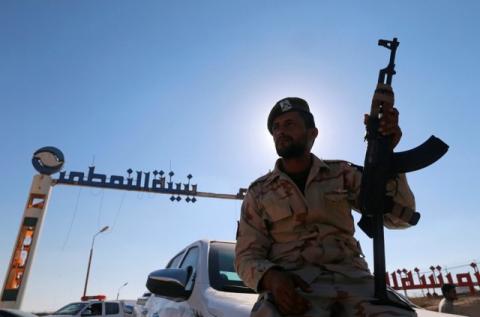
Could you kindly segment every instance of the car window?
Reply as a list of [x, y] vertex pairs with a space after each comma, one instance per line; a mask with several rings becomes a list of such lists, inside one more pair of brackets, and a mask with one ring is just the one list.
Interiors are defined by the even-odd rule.
[[106, 302], [105, 305], [106, 315], [120, 314], [119, 313], [119, 304], [117, 303], [110, 302]]
[[180, 253], [170, 260], [166, 267], [167, 268], [177, 268], [184, 253], [185, 252], [182, 252]]
[[102, 309], [103, 303], [93, 303], [86, 309], [90, 309], [91, 313], [90, 316], [95, 316], [102, 315]]
[[132, 305], [125, 304], [124, 306], [124, 310], [125, 314], [133, 314], [134, 308]]
[[199, 252], [199, 248], [197, 247], [193, 247], [188, 250], [188, 251], [180, 266], [180, 268], [185, 268], [189, 266], [192, 266], [193, 269], [196, 269], [197, 265], [198, 256]]
[[212, 242], [210, 245], [209, 256], [209, 274], [210, 284], [214, 289], [227, 292], [248, 293], [255, 293], [252, 289], [246, 287], [236, 271], [234, 265], [235, 251], [234, 253], [235, 244], [231, 243]]
[[187, 253], [180, 266], [180, 268], [188, 268], [189, 266], [193, 269], [189, 279], [185, 288], [187, 290], [192, 290], [196, 272], [198, 258], [199, 252], [199, 248], [197, 247], [191, 247], [187, 252]]
[[79, 313], [79, 312], [88, 304], [83, 302], [80, 302], [76, 303], [72, 303], [65, 306], [61, 308], [57, 311], [52, 314], [56, 315], [75, 315]]

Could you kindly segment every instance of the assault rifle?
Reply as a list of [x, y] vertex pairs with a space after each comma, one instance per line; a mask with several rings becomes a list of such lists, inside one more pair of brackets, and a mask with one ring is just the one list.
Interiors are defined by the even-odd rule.
[[[378, 131], [381, 115], [394, 105], [382, 100], [393, 100], [391, 86], [392, 78], [395, 73], [395, 56], [399, 43], [395, 37], [392, 41], [386, 40], [379, 40], [378, 45], [385, 47], [390, 50], [390, 60], [387, 67], [380, 70], [377, 87], [375, 92], [378, 102], [373, 102], [366, 127], [367, 132], [366, 137], [368, 144], [364, 164], [360, 195], [360, 206], [362, 217], [358, 224], [363, 231], [373, 240], [374, 252], [374, 271], [376, 304], [400, 306], [408, 309], [408, 307], [393, 302], [387, 298], [384, 235], [384, 214], [392, 211], [393, 202], [391, 198], [386, 196], [386, 185], [389, 180], [395, 178], [398, 173], [404, 173], [414, 171], [430, 165], [442, 157], [448, 151], [448, 145], [438, 138], [432, 136], [425, 142], [416, 148], [403, 152], [393, 153], [391, 136], [384, 136]], [[412, 216], [409, 223], [415, 225], [420, 218], [420, 214], [411, 210]]]

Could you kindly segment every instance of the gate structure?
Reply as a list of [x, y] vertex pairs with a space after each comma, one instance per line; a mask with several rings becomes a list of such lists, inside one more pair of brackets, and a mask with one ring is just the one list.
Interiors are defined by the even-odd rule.
[[131, 168], [127, 170], [128, 176], [112, 175], [108, 177], [104, 174], [95, 173], [95, 166], [89, 167], [88, 173], [72, 171], [68, 173], [62, 170], [57, 180], [50, 176], [60, 171], [65, 161], [63, 153], [59, 149], [50, 146], [41, 148], [34, 153], [32, 160], [32, 164], [39, 174], [34, 175], [16, 240], [0, 297], [0, 308], [10, 308], [19, 309], [21, 306], [29, 274], [33, 261], [35, 250], [37, 246], [42, 226], [46, 213], [53, 186], [58, 185], [67, 185], [93, 187], [163, 194], [169, 194], [171, 201], [181, 201], [183, 196], [187, 203], [195, 203], [198, 197], [230, 199], [243, 200], [247, 189], [240, 188], [237, 194], [223, 194], [197, 191], [197, 185], [191, 184], [192, 175], [188, 174], [186, 183], [177, 183], [173, 182], [174, 171], [170, 171], [167, 175], [163, 170], [150, 172], [135, 171], [135, 179]]

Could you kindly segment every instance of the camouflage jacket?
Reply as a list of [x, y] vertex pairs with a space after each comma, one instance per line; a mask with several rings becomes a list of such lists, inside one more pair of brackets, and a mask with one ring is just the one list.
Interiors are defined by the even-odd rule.
[[[266, 271], [274, 266], [305, 273], [305, 268], [337, 272], [352, 277], [363, 277], [371, 275], [358, 242], [353, 236], [355, 231], [351, 209], [358, 210], [358, 199], [362, 172], [356, 166], [344, 161], [323, 161], [312, 154], [313, 162], [308, 176], [303, 194], [289, 177], [279, 169], [280, 159], [276, 164], [275, 169], [252, 183], [243, 202], [237, 235], [236, 254], [235, 264], [237, 271], [247, 286], [259, 291], [259, 282]], [[401, 174], [387, 184], [387, 194], [393, 197], [394, 205], [392, 212], [385, 214], [385, 226], [389, 228], [406, 228], [415, 207], [414, 197], [408, 186], [405, 175]], [[312, 279], [312, 270], [307, 270], [306, 274], [300, 274], [307, 282]]]

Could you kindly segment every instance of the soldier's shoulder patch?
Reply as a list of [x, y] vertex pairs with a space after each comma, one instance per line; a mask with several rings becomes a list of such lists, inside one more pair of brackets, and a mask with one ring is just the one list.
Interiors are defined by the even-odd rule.
[[322, 161], [330, 167], [333, 167], [348, 164], [350, 164], [350, 162], [343, 160], [324, 160]]
[[349, 165], [359, 171], [363, 172], [363, 166], [354, 164], [354, 163], [349, 162]]
[[330, 167], [338, 167], [343, 168], [341, 167], [349, 166], [354, 168], [360, 171], [363, 171], [363, 167], [350, 162], [345, 160], [322, 160]]
[[335, 159], [322, 159], [325, 163], [329, 164], [333, 164], [337, 163], [338, 164], [343, 163], [347, 163], [349, 162], [345, 160]]

